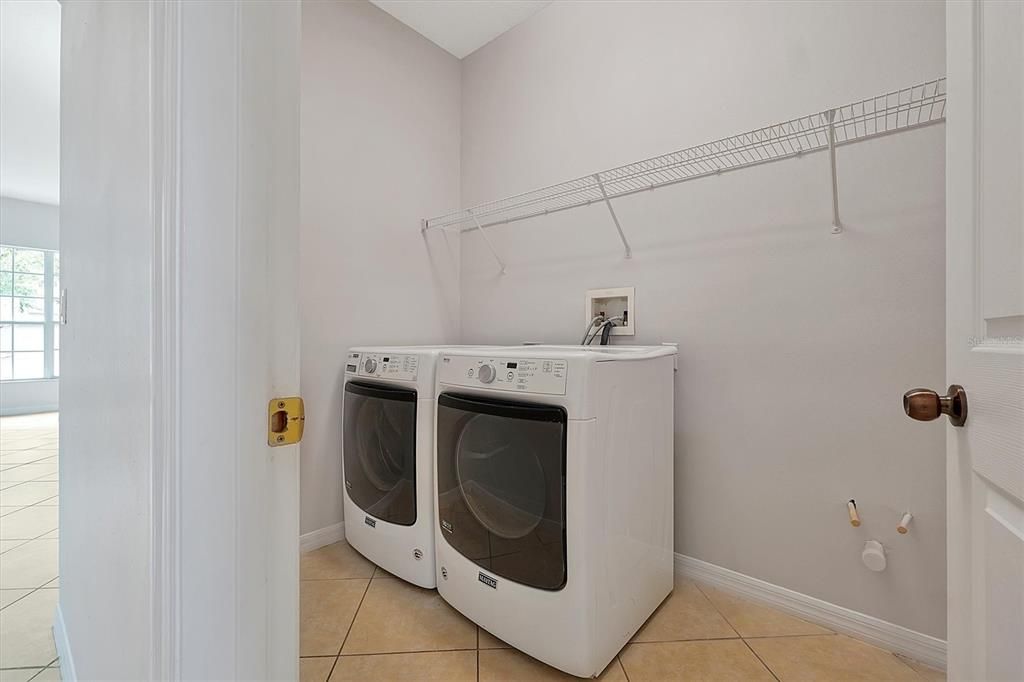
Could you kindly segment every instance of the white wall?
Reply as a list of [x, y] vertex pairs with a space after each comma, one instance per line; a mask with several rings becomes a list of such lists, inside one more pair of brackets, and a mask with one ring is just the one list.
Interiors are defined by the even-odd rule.
[[[52, 250], [59, 250], [59, 206], [21, 200], [9, 197], [0, 196], [0, 244]], [[6, 382], [0, 384], [0, 415], [25, 414], [56, 410], [59, 396], [59, 381], [55, 379]], [[53, 49], [59, 49], [59, 45], [55, 45]]]
[[59, 162], [60, 26], [61, 8], [58, 0], [4, 0], [0, 5], [0, 195], [52, 204], [58, 203], [59, 187]]
[[357, 2], [304, 2], [302, 28], [301, 187], [302, 392], [308, 414], [301, 456], [302, 532], [314, 531], [342, 521], [340, 426], [342, 365], [347, 348], [359, 344], [434, 343], [454, 341], [458, 336], [457, 238], [448, 245], [441, 234], [422, 239], [418, 231], [420, 218], [456, 207], [459, 202], [459, 138], [460, 62], [375, 6], [361, 0]]
[[[940, 126], [840, 149], [838, 163], [844, 234], [832, 236], [827, 157], [819, 154], [637, 195], [615, 203], [635, 256], [626, 261], [606, 209], [598, 205], [490, 230], [491, 239], [509, 263], [503, 278], [477, 235], [462, 238], [462, 341], [506, 343], [527, 339], [575, 343], [583, 328], [583, 292], [595, 287], [636, 286], [637, 343], [679, 342], [676, 427], [676, 551], [932, 635], [945, 634], [944, 428], [912, 422], [901, 413], [901, 393], [913, 386], [944, 387], [944, 128]], [[462, 90], [462, 199], [470, 205], [812, 112], [939, 76], [944, 72], [944, 7], [938, 2], [732, 3], [557, 2], [464, 60]], [[860, 548], [869, 537], [881, 540], [890, 550], [888, 571], [872, 574], [859, 561]], [[845, 502], [857, 498], [865, 525], [855, 530], [847, 522]], [[895, 533], [899, 514], [909, 508], [916, 516], [909, 536]]]
[[59, 250], [59, 229], [60, 221], [59, 207], [55, 205], [22, 200], [10, 197], [0, 196], [0, 244], [52, 250]]
[[150, 652], [150, 462], [152, 230], [149, 183], [149, 4], [84, 1], [64, 4], [61, 55], [62, 75], [61, 185], [62, 278], [69, 291], [69, 322], [62, 330], [60, 518], [60, 610], [79, 679], [149, 679]]

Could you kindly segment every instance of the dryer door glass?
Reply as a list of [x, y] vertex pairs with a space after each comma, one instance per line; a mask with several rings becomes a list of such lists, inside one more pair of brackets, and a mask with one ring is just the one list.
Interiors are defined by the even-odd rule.
[[354, 382], [346, 383], [345, 390], [343, 424], [343, 468], [344, 484], [349, 498], [370, 516], [395, 524], [412, 525], [416, 520], [415, 470], [416, 466], [416, 391]]
[[437, 440], [438, 512], [442, 535], [453, 548], [491, 573], [525, 585], [552, 590], [563, 588], [566, 578], [565, 519], [565, 471], [566, 413], [561, 407], [488, 399], [444, 393], [438, 398]]

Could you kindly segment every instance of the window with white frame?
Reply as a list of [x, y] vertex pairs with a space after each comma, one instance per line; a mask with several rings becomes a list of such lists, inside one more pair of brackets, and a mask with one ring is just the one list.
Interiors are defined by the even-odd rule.
[[60, 290], [59, 283], [59, 253], [55, 251], [0, 245], [0, 381], [49, 379], [59, 377], [59, 334], [58, 319]]

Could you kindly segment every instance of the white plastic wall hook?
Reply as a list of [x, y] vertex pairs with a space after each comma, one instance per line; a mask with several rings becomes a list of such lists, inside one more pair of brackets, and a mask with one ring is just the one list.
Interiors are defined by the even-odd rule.
[[847, 504], [850, 522], [853, 527], [859, 527], [861, 524], [861, 522], [855, 501], [852, 499], [850, 499]]
[[912, 513], [906, 512], [903, 516], [897, 527], [897, 529], [900, 534], [904, 534], [908, 533], [909, 526], [913, 518]]

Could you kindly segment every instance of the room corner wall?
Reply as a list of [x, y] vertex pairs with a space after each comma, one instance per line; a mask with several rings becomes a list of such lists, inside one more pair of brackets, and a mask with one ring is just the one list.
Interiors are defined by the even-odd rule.
[[460, 124], [460, 61], [376, 7], [363, 1], [304, 1], [302, 5], [301, 200], [301, 256], [302, 392], [308, 413], [301, 451], [301, 532], [309, 534], [342, 521], [341, 406], [344, 357], [348, 347], [365, 344], [391, 345], [454, 342], [459, 338], [458, 235], [420, 234], [420, 219], [455, 208], [459, 202]]
[[[821, 153], [618, 199], [614, 206], [635, 254], [626, 261], [606, 208], [599, 204], [492, 229], [488, 235], [509, 266], [503, 276], [477, 235], [462, 238], [462, 339], [473, 343], [576, 342], [584, 324], [582, 301], [587, 288], [636, 286], [636, 344], [680, 343], [676, 388], [676, 552], [937, 637], [945, 637], [945, 486], [943, 429], [923, 429], [903, 416], [899, 399], [910, 386], [944, 386], [944, 125], [840, 148], [838, 156], [840, 204], [846, 231], [832, 236], [828, 157]], [[462, 200], [468, 206], [778, 122], [941, 76], [944, 72], [945, 18], [941, 2], [762, 3], [556, 2], [463, 60], [462, 95]], [[861, 565], [860, 552], [866, 539], [877, 539], [890, 548], [889, 569], [878, 575]], [[864, 524], [852, 529], [846, 518], [846, 500], [857, 498]], [[915, 514], [912, 533], [898, 536], [895, 524], [908, 508]]]

